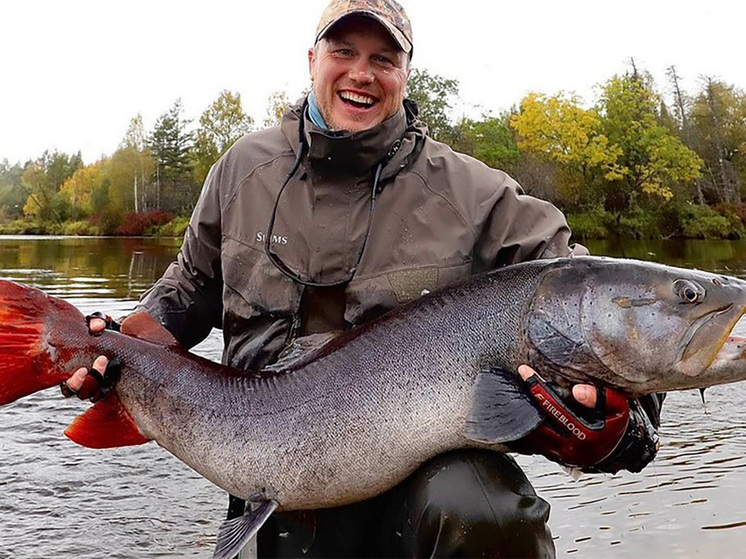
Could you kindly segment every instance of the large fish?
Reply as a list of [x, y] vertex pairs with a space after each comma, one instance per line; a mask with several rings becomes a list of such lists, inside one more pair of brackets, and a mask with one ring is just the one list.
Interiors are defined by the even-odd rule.
[[514, 378], [520, 363], [531, 363], [542, 377], [564, 388], [582, 381], [616, 388], [631, 396], [731, 382], [746, 378], [746, 354], [741, 340], [731, 337], [731, 330], [746, 310], [746, 282], [735, 278], [635, 261], [585, 257], [530, 262], [504, 268], [425, 297], [261, 372], [243, 373], [185, 352], [159, 323], [143, 312], [125, 319], [121, 331], [90, 335], [82, 315], [71, 305], [33, 288], [0, 281], [0, 404], [60, 383], [77, 367], [88, 366], [99, 353], [122, 360], [124, 370], [115, 390], [76, 419], [65, 433], [73, 440], [88, 447], [113, 447], [155, 441], [222, 489], [259, 504], [255, 511], [221, 526], [215, 557], [231, 557], [274, 510], [331, 507], [369, 498], [394, 486], [429, 458], [454, 448], [477, 447], [506, 451], [504, 444], [530, 432], [542, 419]]

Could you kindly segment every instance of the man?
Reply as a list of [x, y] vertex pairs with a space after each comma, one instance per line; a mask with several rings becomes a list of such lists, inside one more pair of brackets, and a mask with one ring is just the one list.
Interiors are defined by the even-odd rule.
[[[477, 273], [529, 259], [570, 255], [569, 230], [561, 213], [550, 204], [524, 195], [513, 179], [430, 139], [405, 93], [413, 46], [411, 27], [404, 10], [392, 0], [333, 0], [321, 17], [314, 46], [308, 54], [313, 89], [305, 100], [288, 111], [279, 127], [250, 134], [236, 143], [210, 171], [177, 260], [141, 299], [141, 307], [158, 318], [187, 348], [197, 344], [215, 327], [224, 329], [224, 363], [251, 370], [271, 364], [291, 341], [301, 336], [352, 328], [422, 294], [464, 280]], [[274, 514], [258, 535], [259, 556], [332, 556], [553, 557], [554, 547], [546, 522], [550, 511], [512, 459], [496, 452], [469, 450], [436, 457], [395, 488], [372, 500], [334, 509]], [[582, 385], [572, 390], [576, 401], [593, 409], [598, 399], [607, 401], [597, 413], [607, 427], [593, 432], [591, 444], [574, 444], [548, 424], [514, 446], [524, 453], [540, 452], [561, 463], [601, 470], [640, 469], [655, 455], [655, 434], [646, 414], [614, 393]], [[65, 388], [87, 398], [95, 391], [95, 383], [82, 368], [68, 380]], [[103, 373], [107, 360], [99, 357], [93, 367]], [[243, 514], [243, 504], [233, 501], [232, 513]], [[524, 366], [518, 372], [529, 379], [534, 371]], [[558, 403], [567, 415], [580, 413]], [[93, 320], [92, 331], [104, 327], [101, 321]]]

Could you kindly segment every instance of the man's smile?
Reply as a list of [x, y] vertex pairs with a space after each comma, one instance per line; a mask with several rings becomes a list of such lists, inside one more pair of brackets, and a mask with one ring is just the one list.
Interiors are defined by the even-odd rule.
[[370, 95], [348, 91], [340, 91], [338, 94], [339, 98], [346, 104], [350, 105], [355, 108], [362, 109], [366, 109], [375, 105], [378, 101], [378, 99]]

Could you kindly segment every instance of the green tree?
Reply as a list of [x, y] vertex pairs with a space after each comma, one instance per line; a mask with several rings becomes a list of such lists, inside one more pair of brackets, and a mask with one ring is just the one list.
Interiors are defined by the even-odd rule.
[[[681, 89], [681, 76], [679, 75], [675, 66], [670, 66], [666, 72], [671, 88], [671, 92], [673, 96], [673, 117], [677, 125], [678, 135], [686, 146], [697, 151], [694, 141], [690, 115], [691, 107], [691, 97]], [[703, 177], [701, 176], [695, 181], [696, 195], [696, 199], [699, 205], [705, 205], [704, 186]]]
[[531, 92], [521, 102], [519, 111], [511, 117], [510, 123], [518, 135], [518, 147], [525, 152], [543, 157], [556, 163], [561, 174], [560, 191], [563, 201], [573, 206], [592, 205], [598, 202], [595, 186], [604, 181], [619, 179], [622, 175], [617, 165], [620, 149], [610, 142], [602, 130], [601, 119], [596, 111], [582, 108], [578, 97], [561, 94], [550, 96]]
[[104, 170], [107, 162], [105, 158], [93, 164], [79, 167], [71, 177], [67, 179], [60, 189], [59, 194], [64, 201], [71, 209], [71, 217], [75, 220], [85, 217], [91, 216], [94, 212], [93, 199], [94, 193], [102, 188], [104, 182], [105, 176]]
[[183, 109], [180, 99], [177, 99], [171, 109], [160, 116], [146, 141], [155, 161], [155, 208], [176, 211], [188, 211], [196, 200], [197, 190], [193, 177], [192, 160], [190, 151], [193, 143], [193, 134], [187, 129], [191, 121], [182, 117]]
[[689, 97], [681, 88], [681, 77], [678, 73], [675, 66], [671, 66], [665, 71], [672, 89], [673, 99], [673, 117], [676, 122], [685, 144], [689, 146], [688, 135], [689, 126], [688, 117], [689, 109], [691, 101]]
[[705, 171], [702, 180], [706, 196], [713, 202], [740, 203], [742, 199], [742, 186], [746, 177], [746, 95], [732, 85], [710, 78], [703, 78], [701, 90], [691, 103], [690, 120], [692, 128], [690, 134], [692, 145], [703, 158]]
[[504, 112], [497, 117], [485, 115], [481, 120], [464, 119], [457, 124], [456, 141], [451, 145], [457, 150], [473, 156], [491, 167], [512, 173], [521, 156], [510, 121], [512, 113]]
[[603, 131], [611, 143], [619, 148], [620, 152], [617, 162], [621, 178], [612, 182], [607, 190], [606, 202], [607, 208], [617, 211], [628, 209], [647, 202], [655, 206], [672, 198], [677, 190], [683, 193], [690, 191], [699, 176], [702, 161], [692, 150], [688, 148], [662, 124], [659, 112], [660, 100], [654, 90], [651, 77], [636, 70], [625, 75], [612, 77], [603, 87], [599, 111], [602, 116]]
[[119, 147], [134, 147], [139, 151], [143, 151], [147, 149], [147, 138], [141, 114], [139, 113], [131, 119], [124, 137]]
[[430, 73], [426, 70], [413, 69], [409, 77], [407, 85], [407, 97], [417, 103], [419, 110], [419, 118], [427, 124], [432, 138], [441, 141], [449, 142], [453, 137], [454, 131], [449, 113], [452, 108], [452, 104], [458, 96], [459, 86], [457, 80], [447, 79]]
[[[142, 192], [139, 181], [141, 174], [141, 153], [133, 146], [121, 147], [114, 152], [104, 174], [107, 180], [107, 193], [108, 203], [105, 211], [109, 214], [108, 218], [116, 221], [121, 220], [124, 214], [144, 210], [141, 201]], [[152, 164], [144, 170], [153, 172], [154, 168]]]
[[224, 90], [218, 97], [202, 114], [200, 118], [193, 150], [194, 160], [195, 178], [198, 183], [203, 183], [211, 167], [232, 144], [252, 129], [253, 119], [243, 111], [240, 94]]
[[526, 192], [539, 198], [557, 201], [557, 164], [545, 158], [539, 158], [532, 154], [519, 149], [515, 132], [509, 123], [516, 110], [510, 111], [506, 111], [497, 116], [483, 115], [482, 120], [462, 119], [455, 127], [451, 144], [454, 149], [477, 158], [489, 166], [506, 172], [518, 181]]
[[15, 219], [21, 216], [23, 212], [23, 207], [28, 195], [22, 183], [23, 167], [19, 164], [10, 165], [6, 158], [0, 164], [0, 217], [5, 218]]
[[35, 217], [43, 221], [52, 221], [60, 223], [67, 217], [70, 208], [66, 204], [64, 198], [59, 197], [59, 191], [62, 185], [82, 164], [81, 154], [70, 155], [56, 151], [52, 153], [45, 151], [41, 157], [28, 163], [21, 177], [22, 183], [29, 194], [22, 210], [25, 215]]
[[279, 89], [271, 94], [268, 101], [267, 115], [263, 123], [265, 127], [270, 127], [279, 125], [284, 114], [290, 106], [291, 103], [286, 92]]
[[[115, 155], [118, 161], [115, 166], [119, 166], [119, 160], [123, 159], [127, 162], [122, 170], [119, 183], [114, 185], [114, 189], [122, 190], [128, 188], [124, 185], [129, 178], [132, 189], [132, 204], [134, 212], [141, 212], [156, 207], [155, 190], [152, 179], [155, 167], [155, 163], [147, 139], [141, 115], [139, 113], [132, 118], [118, 151]], [[123, 200], [125, 196], [120, 193], [119, 198]], [[126, 152], [119, 155], [119, 151]]]

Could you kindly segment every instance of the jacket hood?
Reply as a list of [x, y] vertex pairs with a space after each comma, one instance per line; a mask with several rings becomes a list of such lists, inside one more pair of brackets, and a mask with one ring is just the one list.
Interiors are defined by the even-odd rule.
[[304, 139], [308, 147], [308, 158], [311, 164], [320, 168], [330, 166], [361, 176], [371, 172], [379, 163], [384, 162], [381, 178], [385, 180], [393, 176], [407, 166], [409, 159], [416, 155], [427, 132], [427, 127], [417, 119], [417, 109], [415, 104], [407, 100], [396, 114], [373, 128], [359, 132], [337, 131], [324, 130], [313, 124], [307, 114], [305, 98], [288, 110], [282, 118], [281, 129], [296, 155], [300, 145], [300, 123], [302, 118]]

